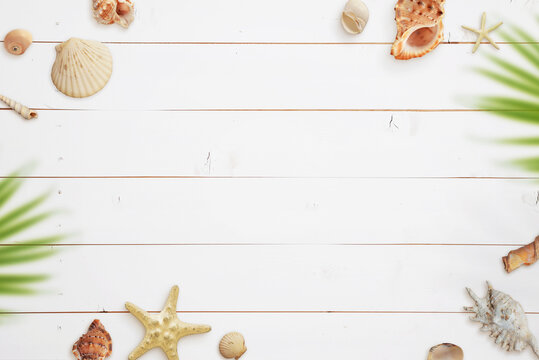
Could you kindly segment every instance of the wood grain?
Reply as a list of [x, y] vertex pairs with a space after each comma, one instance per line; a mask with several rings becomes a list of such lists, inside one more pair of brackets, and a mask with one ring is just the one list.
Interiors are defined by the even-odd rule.
[[[114, 71], [108, 85], [96, 95], [85, 99], [71, 99], [56, 90], [50, 79], [50, 70], [55, 57], [54, 44], [35, 44], [23, 58], [17, 59], [2, 52], [0, 58], [6, 65], [0, 69], [0, 75], [9, 86], [5, 95], [17, 99], [32, 108], [122, 110], [242, 109], [422, 109], [429, 110], [474, 108], [470, 94], [499, 93], [504, 94], [508, 91], [473, 73], [472, 66], [484, 67], [488, 65], [484, 56], [471, 54], [472, 45], [458, 45], [441, 47], [420, 61], [399, 62], [388, 55], [390, 45], [369, 45], [324, 47], [312, 45], [295, 46], [281, 45], [270, 46], [200, 45], [109, 45], [114, 59]], [[509, 45], [501, 45], [504, 56], [508, 60], [517, 57]], [[482, 52], [494, 53], [496, 49], [485, 47]], [[454, 70], [461, 74], [460, 81], [455, 81]], [[26, 81], [19, 76], [24, 71]], [[382, 73], [374, 69], [384, 69]]]
[[[358, 36], [350, 36], [341, 29], [340, 16], [346, 1], [306, 0], [275, 0], [270, 3], [260, 0], [231, 0], [224, 2], [217, 0], [186, 0], [179, 2], [174, 0], [136, 1], [137, 12], [135, 21], [127, 31], [118, 26], [100, 26], [93, 20], [90, 9], [91, 3], [85, 0], [56, 0], [54, 16], [43, 17], [42, 14], [51, 12], [46, 1], [20, 0], [4, 4], [0, 20], [6, 30], [23, 26], [33, 32], [37, 40], [65, 40], [69, 36], [90, 37], [103, 41], [148, 42], [194, 41], [199, 42], [365, 42], [393, 42], [396, 32], [394, 6], [397, 0], [378, 0], [368, 2], [370, 20], [364, 32]], [[516, 23], [524, 27], [533, 29], [535, 22], [532, 13], [539, 11], [539, 6], [536, 1], [522, 0], [484, 0], [478, 1], [454, 0], [445, 4], [445, 41], [475, 41], [474, 35], [462, 29], [460, 25], [479, 26], [482, 11], [489, 13], [488, 23], [496, 23], [501, 19], [508, 23]]]

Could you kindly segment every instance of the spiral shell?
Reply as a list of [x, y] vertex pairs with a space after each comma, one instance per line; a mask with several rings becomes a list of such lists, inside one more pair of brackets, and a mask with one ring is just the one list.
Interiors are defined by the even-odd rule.
[[243, 335], [237, 332], [231, 332], [225, 335], [224, 335], [219, 344], [219, 350], [222, 356], [227, 359], [234, 359], [238, 360], [247, 350], [245, 346], [245, 341]]
[[38, 113], [34, 111], [25, 106], [20, 103], [13, 100], [2, 95], [0, 95], [0, 100], [6, 104], [12, 109], [19, 114], [24, 118], [28, 120], [33, 119], [38, 117]]
[[539, 343], [529, 329], [525, 311], [520, 304], [507, 294], [495, 289], [487, 281], [487, 295], [483, 298], [479, 298], [471, 289], [465, 288], [474, 302], [473, 306], [463, 308], [467, 311], [475, 314], [469, 319], [480, 323], [482, 331], [489, 332], [495, 343], [507, 351], [523, 351], [528, 345], [539, 359]]
[[6, 36], [4, 40], [4, 46], [8, 52], [14, 55], [22, 55], [31, 44], [33, 40], [32, 35], [29, 31], [21, 29], [17, 29], [9, 32]]
[[395, 18], [397, 25], [397, 32], [396, 39], [391, 49], [391, 53], [397, 60], [406, 60], [414, 58], [421, 57], [435, 49], [443, 39], [443, 26], [444, 6], [445, 0], [398, 0], [395, 9]]
[[368, 21], [369, 17], [369, 11], [367, 7], [362, 0], [349, 0], [345, 6], [342, 14], [341, 21], [343, 27], [348, 33], [353, 34], [358, 34], [362, 32]]
[[127, 29], [134, 19], [134, 3], [130, 0], [93, 0], [93, 14], [98, 23], [105, 24], [110, 24], [117, 23]]
[[66, 95], [73, 97], [80, 98], [91, 96], [101, 90], [108, 82], [112, 73], [112, 57], [108, 48], [103, 44], [97, 41], [79, 39], [77, 38], [72, 38], [67, 41], [56, 46], [57, 56], [52, 68], [51, 77], [53, 82], [57, 89]]
[[112, 342], [111, 337], [99, 320], [95, 319], [92, 323], [89, 328], [87, 333], [81, 336], [77, 342], [73, 346], [72, 352], [78, 360], [103, 360], [112, 354]]

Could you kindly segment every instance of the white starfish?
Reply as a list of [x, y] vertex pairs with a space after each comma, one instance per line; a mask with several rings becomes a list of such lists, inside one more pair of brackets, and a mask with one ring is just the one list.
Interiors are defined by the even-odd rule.
[[485, 29], [486, 17], [486, 13], [483, 13], [481, 23], [481, 29], [479, 30], [471, 28], [466, 26], [461, 26], [465, 29], [473, 32], [479, 35], [478, 36], [478, 37], [474, 47], [471, 53], [475, 53], [483, 39], [487, 39], [496, 49], [499, 49], [498, 45], [495, 43], [489, 35], [489, 33], [493, 31], [503, 24], [503, 22], [501, 22], [491, 28]]

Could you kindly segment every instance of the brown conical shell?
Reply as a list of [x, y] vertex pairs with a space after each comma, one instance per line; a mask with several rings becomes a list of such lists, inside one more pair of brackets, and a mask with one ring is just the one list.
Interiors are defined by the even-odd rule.
[[444, 14], [443, 6], [446, 0], [398, 0], [395, 9], [395, 18], [397, 25], [397, 36], [392, 48], [391, 53], [396, 59], [405, 60], [423, 56], [436, 48], [443, 38], [443, 25], [442, 21]]
[[17, 29], [9, 32], [6, 36], [4, 40], [4, 45], [7, 51], [12, 54], [17, 55], [22, 55], [31, 44], [33, 40], [32, 35], [29, 31], [21, 29]]
[[89, 328], [87, 333], [81, 336], [79, 340], [73, 345], [73, 353], [78, 360], [103, 360], [112, 354], [112, 341], [109, 333], [105, 329], [99, 320], [95, 319], [92, 323]]

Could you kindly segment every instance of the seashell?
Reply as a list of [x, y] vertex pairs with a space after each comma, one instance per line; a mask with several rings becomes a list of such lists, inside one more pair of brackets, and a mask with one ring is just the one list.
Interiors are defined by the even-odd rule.
[[0, 100], [6, 104], [12, 109], [22, 116], [23, 117], [28, 120], [33, 119], [38, 117], [38, 113], [21, 104], [13, 100], [2, 95], [0, 95]]
[[5, 36], [4, 41], [4, 45], [7, 51], [12, 54], [17, 55], [22, 55], [26, 50], [32, 43], [33, 39], [32, 40], [32, 35], [29, 31], [21, 29], [18, 29], [11, 31]]
[[539, 248], [539, 235], [533, 242], [518, 249], [510, 251], [507, 256], [502, 258], [504, 264], [505, 270], [509, 273], [516, 269], [522, 265], [530, 265], [536, 262], [538, 258]]
[[230, 332], [223, 336], [219, 344], [219, 350], [221, 354], [224, 358], [230, 359], [234, 359], [238, 360], [247, 350], [245, 346], [245, 341], [243, 335], [237, 332]]
[[110, 24], [117, 23], [127, 29], [134, 19], [134, 3], [130, 0], [93, 0], [93, 11], [94, 17], [100, 24]]
[[103, 360], [112, 354], [112, 341], [109, 333], [105, 329], [99, 320], [95, 319], [92, 323], [89, 328], [87, 333], [81, 336], [77, 342], [73, 346], [72, 352], [78, 360]]
[[349, 0], [346, 4], [342, 14], [341, 21], [343, 27], [348, 33], [353, 34], [357, 34], [361, 33], [364, 29], [368, 21], [369, 17], [369, 11], [365, 3], [361, 0]]
[[479, 298], [471, 289], [467, 288], [468, 293], [475, 303], [473, 307], [463, 307], [467, 311], [471, 311], [475, 313], [471, 320], [482, 323], [482, 331], [490, 332], [490, 336], [495, 339], [495, 343], [498, 344], [507, 351], [521, 351], [530, 346], [539, 359], [539, 345], [536, 339], [529, 329], [526, 316], [522, 306], [508, 295], [500, 291], [493, 289], [491, 285], [487, 282], [488, 290], [485, 298]]
[[397, 32], [396, 39], [392, 47], [391, 53], [396, 59], [405, 60], [423, 56], [436, 48], [443, 38], [443, 26], [442, 19], [444, 15], [444, 11], [443, 6], [446, 0], [398, 0], [395, 8], [397, 27]]
[[57, 89], [66, 95], [73, 97], [80, 98], [91, 96], [101, 90], [108, 82], [112, 73], [112, 57], [108, 48], [103, 44], [97, 41], [79, 39], [77, 38], [71, 38], [65, 42], [56, 46], [56, 59], [53, 65], [51, 74], [52, 80]]
[[431, 348], [428, 355], [427, 360], [463, 360], [464, 357], [462, 349], [458, 346], [450, 343], [442, 343]]

